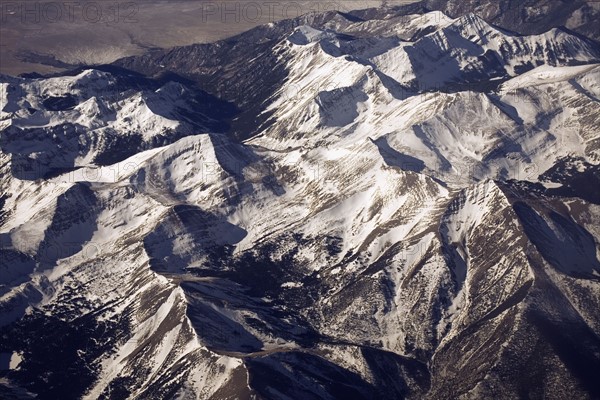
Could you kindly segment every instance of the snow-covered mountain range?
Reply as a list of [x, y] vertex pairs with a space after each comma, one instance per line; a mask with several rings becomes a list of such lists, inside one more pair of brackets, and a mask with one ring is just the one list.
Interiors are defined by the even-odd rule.
[[532, 35], [521, 35], [490, 24], [472, 13], [454, 19], [438, 11], [413, 14], [401, 9], [309, 15], [262, 26], [225, 41], [160, 51], [58, 76], [35, 78], [0, 77], [0, 370], [0, 398], [81, 399], [363, 399], [599, 398], [598, 374], [600, 364], [600, 44], [561, 27]]

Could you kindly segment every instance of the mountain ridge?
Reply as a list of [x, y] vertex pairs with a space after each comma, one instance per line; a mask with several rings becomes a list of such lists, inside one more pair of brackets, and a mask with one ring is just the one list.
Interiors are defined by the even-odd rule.
[[16, 397], [25, 390], [44, 398], [268, 398], [517, 398], [596, 398], [599, 391], [592, 372], [600, 367], [600, 320], [594, 311], [600, 306], [600, 196], [589, 183], [598, 179], [600, 110], [600, 46], [560, 30], [532, 36], [513, 36], [472, 15], [453, 20], [436, 13], [401, 16], [412, 23], [401, 24], [387, 9], [356, 12], [351, 19], [332, 12], [263, 26], [229, 41], [178, 48], [55, 77], [2, 79], [0, 126], [1, 213], [0, 224], [0, 354], [17, 363], [0, 367], [0, 389]]

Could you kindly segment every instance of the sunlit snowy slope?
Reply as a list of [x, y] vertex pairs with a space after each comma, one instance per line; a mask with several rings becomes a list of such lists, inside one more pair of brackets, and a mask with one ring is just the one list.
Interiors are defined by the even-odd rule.
[[363, 399], [599, 398], [600, 354], [600, 44], [560, 27], [528, 37], [490, 25], [472, 13], [454, 20], [440, 12], [412, 13], [400, 10], [316, 14], [262, 26], [222, 42], [182, 47], [39, 79], [0, 76], [0, 398], [80, 399]]

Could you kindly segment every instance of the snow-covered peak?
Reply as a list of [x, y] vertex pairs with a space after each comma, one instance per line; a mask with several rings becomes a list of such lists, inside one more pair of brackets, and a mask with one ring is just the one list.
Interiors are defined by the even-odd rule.
[[[442, 30], [446, 32], [454, 31], [471, 40], [475, 41], [482, 40], [486, 40], [487, 37], [497, 35], [500, 31], [489, 24], [483, 19], [474, 13], [470, 13], [455, 19]], [[506, 35], [509, 33], [502, 30], [502, 34]]]
[[93, 69], [87, 69], [76, 75], [68, 77], [63, 76], [54, 78], [44, 79], [34, 79], [32, 83], [33, 87], [37, 88], [38, 92], [41, 96], [52, 97], [58, 97], [68, 95], [75, 95], [84, 99], [95, 93], [109, 90], [116, 82], [113, 76], [109, 73]]
[[108, 164], [119, 161], [140, 151], [170, 143], [182, 137], [219, 129], [221, 121], [206, 116], [198, 102], [199, 97], [208, 103], [212, 101], [208, 95], [174, 82], [169, 82], [159, 87], [150, 81], [127, 85], [127, 81], [110, 73], [96, 70], [86, 70], [76, 75], [38, 79], [13, 80], [2, 84], [2, 95], [6, 101], [2, 114], [2, 150], [12, 155], [14, 164], [24, 163], [23, 168], [30, 168], [33, 177], [49, 175], [65, 170], [97, 164]]
[[[455, 20], [409, 7], [407, 16], [392, 8], [345, 14], [313, 14], [260, 27], [226, 41], [153, 52], [121, 63], [144, 74], [105, 67], [110, 73], [91, 70], [49, 78], [0, 78], [0, 325], [3, 337], [0, 365], [12, 369], [0, 382], [0, 393], [19, 384], [40, 397], [57, 398], [380, 398], [450, 398], [539, 397], [540, 390], [557, 398], [594, 398], [594, 377], [580, 370], [595, 370], [600, 320], [599, 166], [600, 88], [597, 44], [560, 30], [524, 37], [497, 29], [472, 14]], [[564, 360], [564, 348], [585, 361]], [[186, 78], [165, 83], [171, 73]], [[47, 354], [62, 354], [59, 363]]]
[[298, 45], [304, 45], [318, 41], [326, 38], [330, 39], [336, 36], [331, 32], [319, 30], [307, 25], [302, 25], [294, 30], [294, 32], [287, 39], [292, 43]]

